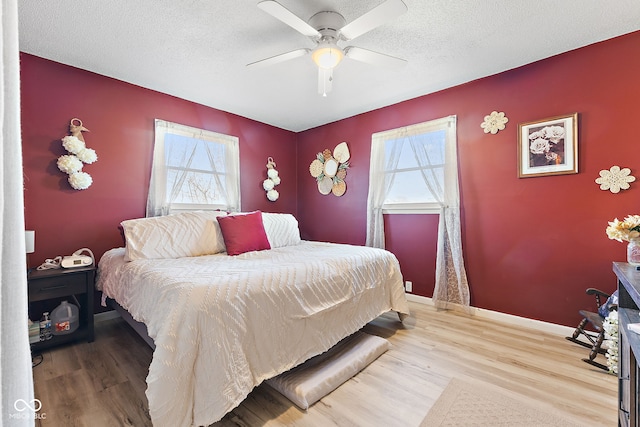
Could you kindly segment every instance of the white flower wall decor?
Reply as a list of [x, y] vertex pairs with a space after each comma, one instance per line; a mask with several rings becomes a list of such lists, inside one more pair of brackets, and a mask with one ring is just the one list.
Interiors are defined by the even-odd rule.
[[82, 132], [90, 132], [83, 125], [82, 121], [76, 117], [70, 120], [70, 131], [71, 135], [66, 136], [62, 138], [62, 145], [69, 154], [61, 155], [57, 161], [57, 166], [59, 170], [69, 175], [68, 180], [69, 184], [76, 190], [83, 190], [88, 188], [93, 182], [92, 177], [87, 173], [82, 171], [83, 164], [91, 164], [98, 160], [95, 150], [86, 147]]
[[631, 173], [629, 168], [621, 168], [618, 166], [613, 166], [608, 170], [601, 170], [599, 173], [600, 177], [595, 179], [595, 183], [600, 184], [600, 189], [604, 191], [608, 190], [615, 194], [623, 190], [629, 189], [630, 187], [629, 183], [633, 182], [637, 179], [629, 173]]
[[272, 157], [268, 157], [267, 168], [267, 178], [263, 182], [263, 188], [266, 192], [266, 196], [269, 201], [275, 202], [279, 197], [279, 192], [273, 188], [281, 183], [278, 171], [275, 169], [276, 165]]
[[480, 126], [484, 129], [484, 133], [488, 133], [495, 134], [499, 131], [505, 129], [505, 124], [509, 121], [504, 112], [492, 111], [489, 115], [485, 116], [483, 122]]
[[316, 157], [309, 166], [309, 170], [312, 177], [316, 178], [318, 190], [321, 194], [326, 195], [331, 193], [338, 197], [344, 195], [346, 191], [346, 184], [345, 180], [349, 166], [350, 153], [346, 142], [342, 142], [336, 146], [333, 151], [326, 149], [316, 155]]

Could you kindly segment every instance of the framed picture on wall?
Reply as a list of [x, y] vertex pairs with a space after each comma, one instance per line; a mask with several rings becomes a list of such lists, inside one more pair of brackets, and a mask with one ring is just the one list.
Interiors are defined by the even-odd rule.
[[569, 115], [553, 117], [526, 123], [518, 124], [518, 177], [520, 178], [578, 173], [577, 121], [578, 113], [574, 113]]

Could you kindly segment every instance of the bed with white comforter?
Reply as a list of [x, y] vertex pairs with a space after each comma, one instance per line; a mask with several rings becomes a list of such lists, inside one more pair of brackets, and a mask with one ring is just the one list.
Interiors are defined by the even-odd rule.
[[164, 259], [137, 259], [127, 263], [124, 248], [111, 249], [100, 260], [97, 286], [105, 297], [112, 298], [127, 310], [134, 319], [144, 323], [156, 346], [147, 379], [147, 395], [153, 426], [201, 426], [216, 422], [245, 399], [252, 389], [264, 380], [283, 372], [328, 349], [381, 314], [393, 310], [404, 316], [409, 313], [397, 258], [389, 252], [375, 248], [316, 242], [301, 241], [295, 244], [233, 256], [222, 253], [210, 255]]

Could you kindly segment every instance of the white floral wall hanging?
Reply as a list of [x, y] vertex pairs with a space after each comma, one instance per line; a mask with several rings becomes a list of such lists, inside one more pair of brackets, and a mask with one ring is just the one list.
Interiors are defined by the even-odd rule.
[[268, 157], [267, 170], [267, 178], [263, 182], [263, 188], [266, 192], [266, 195], [269, 201], [275, 202], [279, 197], [279, 193], [274, 187], [280, 184], [281, 180], [278, 171], [275, 169], [276, 165], [272, 157]]
[[349, 166], [350, 153], [346, 142], [342, 142], [336, 146], [333, 152], [327, 148], [322, 152], [317, 154], [316, 157], [309, 166], [309, 170], [312, 177], [316, 178], [318, 190], [321, 194], [326, 195], [331, 193], [339, 197], [346, 193], [346, 184], [345, 180]]
[[618, 166], [613, 166], [608, 170], [601, 170], [599, 173], [600, 177], [595, 180], [596, 184], [600, 184], [600, 189], [605, 191], [608, 190], [615, 194], [623, 190], [629, 189], [630, 187], [629, 183], [633, 182], [637, 179], [629, 173], [631, 173], [629, 168], [621, 168]]
[[69, 175], [68, 180], [69, 184], [76, 190], [83, 190], [88, 188], [93, 182], [91, 175], [82, 171], [83, 164], [91, 164], [97, 161], [97, 155], [94, 150], [86, 147], [82, 132], [90, 132], [83, 125], [82, 121], [76, 117], [70, 120], [70, 131], [71, 135], [62, 138], [62, 145], [69, 154], [60, 156], [57, 161], [57, 166], [59, 170]]
[[505, 129], [505, 125], [508, 121], [508, 119], [503, 112], [492, 111], [490, 115], [485, 116], [483, 122], [480, 126], [484, 129], [484, 133], [488, 133], [495, 134], [499, 131]]

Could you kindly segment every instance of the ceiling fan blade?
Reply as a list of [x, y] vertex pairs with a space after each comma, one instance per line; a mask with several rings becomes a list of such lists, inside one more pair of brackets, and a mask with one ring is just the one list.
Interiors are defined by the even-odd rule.
[[397, 69], [402, 67], [407, 64], [406, 60], [388, 55], [361, 48], [351, 46], [344, 49], [346, 57], [356, 60], [374, 65], [381, 66], [393, 69]]
[[402, 0], [388, 0], [356, 19], [343, 27], [340, 31], [340, 36], [346, 40], [351, 40], [381, 25], [398, 17], [407, 11], [407, 7]]
[[318, 93], [325, 97], [332, 89], [333, 73], [333, 69], [327, 69], [318, 67], [319, 72], [318, 75]]
[[247, 64], [247, 67], [259, 67], [272, 65], [278, 63], [296, 58], [305, 55], [310, 52], [310, 49], [303, 48], [281, 54]]
[[304, 35], [310, 37], [321, 37], [320, 33], [314, 28], [280, 4], [278, 2], [271, 0], [266, 0], [258, 3], [257, 6], [264, 11], [288, 25]]

